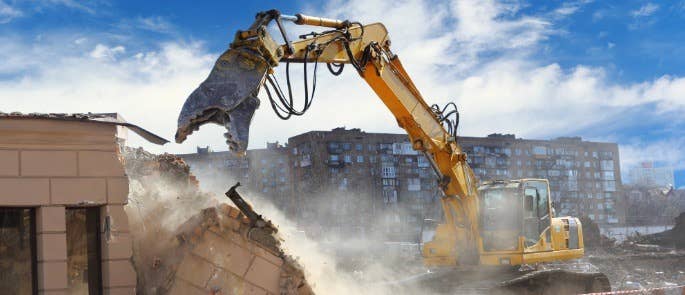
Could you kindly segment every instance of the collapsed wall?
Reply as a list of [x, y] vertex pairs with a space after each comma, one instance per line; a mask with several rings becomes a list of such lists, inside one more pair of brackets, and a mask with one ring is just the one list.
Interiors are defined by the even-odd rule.
[[213, 196], [199, 190], [198, 183], [183, 160], [173, 155], [153, 155], [141, 149], [126, 149], [123, 154], [127, 171], [131, 182], [130, 201], [126, 209], [131, 225], [131, 233], [133, 240], [133, 259], [138, 278], [138, 293], [147, 294], [313, 294], [305, 278], [302, 268], [281, 249], [278, 237], [273, 235], [275, 228], [264, 231], [264, 224], [257, 226], [235, 207], [219, 201]]

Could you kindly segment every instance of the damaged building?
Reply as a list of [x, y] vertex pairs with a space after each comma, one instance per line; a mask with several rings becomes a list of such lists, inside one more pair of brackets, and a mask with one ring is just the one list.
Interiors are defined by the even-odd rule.
[[125, 121], [117, 114], [42, 114], [0, 113], [0, 259], [0, 294], [313, 294], [306, 281], [302, 268], [280, 248], [276, 227], [259, 215], [258, 220], [233, 206], [226, 204], [228, 200], [200, 191], [198, 182], [182, 159], [169, 154], [157, 155], [124, 146], [129, 129], [153, 143], [164, 144], [166, 140]]
[[40, 114], [0, 113], [0, 214], [0, 289], [7, 294], [65, 293], [76, 294], [134, 294], [136, 286], [136, 274], [130, 261], [132, 250], [127, 217], [124, 208], [127, 202], [129, 184], [119, 157], [119, 146], [127, 137], [127, 128], [158, 144], [162, 139], [134, 125], [127, 123], [117, 114]]

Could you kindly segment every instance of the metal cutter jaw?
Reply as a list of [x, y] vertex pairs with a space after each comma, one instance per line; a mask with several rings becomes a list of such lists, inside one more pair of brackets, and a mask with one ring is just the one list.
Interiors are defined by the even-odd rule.
[[238, 153], [244, 153], [247, 148], [249, 136], [249, 127], [253, 116], [260, 103], [257, 95], [269, 68], [267, 62], [256, 52], [247, 48], [231, 48], [222, 54], [216, 62], [208, 77], [198, 88], [194, 90], [184, 103], [178, 119], [178, 127], [175, 137], [176, 143], [182, 143], [191, 134], [201, 126], [208, 123], [212, 123], [224, 126], [227, 131], [224, 135], [231, 151]]

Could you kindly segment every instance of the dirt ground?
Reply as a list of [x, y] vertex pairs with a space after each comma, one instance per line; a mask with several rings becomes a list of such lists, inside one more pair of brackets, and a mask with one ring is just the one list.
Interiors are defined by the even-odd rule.
[[657, 250], [653, 251], [643, 250], [629, 250], [617, 248], [599, 249], [589, 250], [585, 258], [609, 277], [613, 290], [630, 290], [646, 288], [663, 287], [685, 284], [685, 251], [667, 250]]

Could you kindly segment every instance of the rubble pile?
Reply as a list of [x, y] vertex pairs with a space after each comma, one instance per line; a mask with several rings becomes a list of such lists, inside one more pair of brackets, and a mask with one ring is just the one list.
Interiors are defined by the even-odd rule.
[[685, 280], [685, 253], [681, 251], [661, 252], [647, 252], [643, 251], [626, 249], [621, 247], [620, 249], [610, 249], [614, 251], [609, 251], [598, 249], [589, 252], [587, 259], [602, 272], [607, 275], [614, 290], [635, 290], [658, 287], [667, 287], [682, 284]]
[[600, 231], [599, 225], [587, 216], [582, 216], [578, 219], [580, 219], [583, 229], [583, 238], [584, 246], [587, 248], [609, 247], [614, 246], [615, 240], [601, 234]]
[[634, 237], [631, 241], [638, 244], [648, 244], [685, 250], [685, 212], [681, 212], [679, 216], [675, 218], [675, 225], [672, 229], [668, 230], [658, 233], [653, 234]]
[[263, 234], [263, 228], [258, 228], [238, 209], [220, 201], [212, 195], [201, 191], [187, 164], [180, 158], [169, 154], [155, 155], [140, 149], [125, 149], [123, 153], [125, 166], [130, 179], [129, 205], [125, 208], [129, 217], [133, 246], [133, 261], [138, 277], [138, 293], [145, 294], [313, 294], [301, 266], [281, 250], [278, 236]]
[[[658, 287], [667, 287], [682, 284], [685, 280], [685, 231], [685, 213], [681, 213], [676, 219], [676, 224], [671, 230], [649, 235], [635, 235], [614, 247], [608, 246], [589, 248], [585, 255], [589, 261], [608, 276], [614, 289], [619, 290], [635, 290]], [[584, 239], [587, 246], [589, 241], [586, 233], [586, 224], [583, 220]]]

